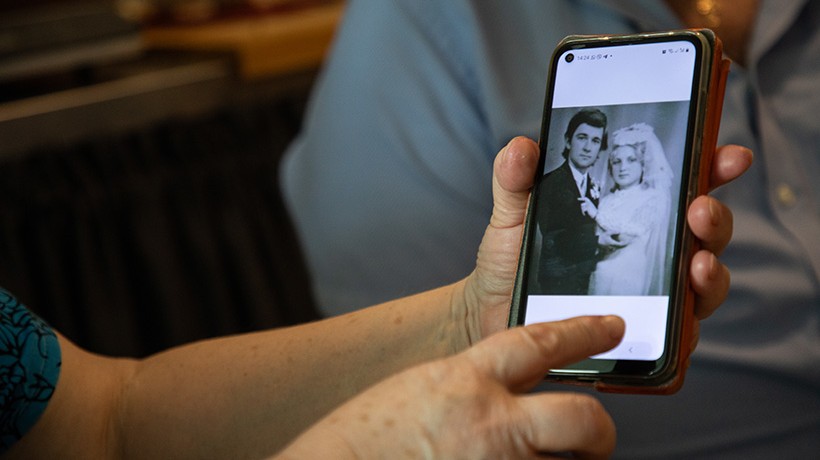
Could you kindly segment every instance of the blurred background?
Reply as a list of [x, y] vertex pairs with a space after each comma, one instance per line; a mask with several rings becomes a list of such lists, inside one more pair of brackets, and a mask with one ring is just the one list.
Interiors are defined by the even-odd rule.
[[26, 2], [3, 0], [0, 4], [0, 284], [77, 344], [99, 353], [140, 357], [171, 346], [203, 338], [299, 323], [317, 318], [299, 245], [279, 194], [277, 171], [280, 155], [299, 129], [304, 103], [345, 6], [339, 0], [30, 0]]

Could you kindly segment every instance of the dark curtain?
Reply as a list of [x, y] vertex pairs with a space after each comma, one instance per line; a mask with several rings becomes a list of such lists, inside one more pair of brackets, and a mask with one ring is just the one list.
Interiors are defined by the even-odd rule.
[[133, 132], [93, 139], [74, 145], [34, 152], [0, 163], [0, 283], [67, 337], [93, 352], [140, 357], [191, 340], [305, 322], [317, 318], [302, 256], [278, 190], [276, 170], [280, 154], [297, 130], [300, 114], [292, 101], [249, 107], [227, 108], [195, 120], [170, 120]]

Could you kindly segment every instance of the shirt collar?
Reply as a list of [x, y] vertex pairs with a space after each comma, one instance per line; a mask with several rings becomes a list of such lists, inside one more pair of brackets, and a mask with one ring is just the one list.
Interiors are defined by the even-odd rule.
[[580, 190], [582, 182], [587, 175], [586, 173], [581, 173], [568, 158], [567, 162], [569, 166], [576, 183]]

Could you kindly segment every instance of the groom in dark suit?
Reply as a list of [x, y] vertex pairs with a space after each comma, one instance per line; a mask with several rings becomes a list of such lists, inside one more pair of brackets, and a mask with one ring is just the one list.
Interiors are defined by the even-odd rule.
[[571, 118], [564, 135], [565, 147], [562, 153], [565, 160], [561, 165], [544, 176], [539, 186], [536, 204], [539, 230], [543, 239], [538, 263], [537, 284], [539, 293], [572, 295], [587, 294], [590, 276], [596, 265], [597, 238], [595, 234], [596, 224], [594, 218], [597, 213], [598, 200], [600, 196], [600, 186], [592, 181], [588, 171], [598, 158], [601, 150], [607, 148], [606, 114], [597, 109], [582, 109]]

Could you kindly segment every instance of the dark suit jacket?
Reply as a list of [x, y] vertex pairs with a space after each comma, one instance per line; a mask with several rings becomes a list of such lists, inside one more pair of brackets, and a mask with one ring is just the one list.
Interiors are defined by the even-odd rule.
[[[592, 218], [582, 214], [579, 201], [580, 195], [568, 163], [565, 161], [561, 166], [545, 175], [539, 185], [535, 204], [539, 230], [542, 237], [542, 244], [538, 263], [537, 288], [543, 294], [587, 294], [590, 274], [595, 269], [596, 259], [597, 239], [595, 235], [596, 223]], [[599, 201], [588, 195], [596, 206]]]

